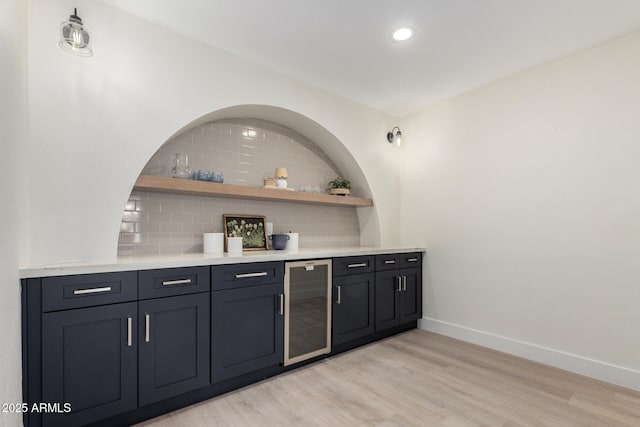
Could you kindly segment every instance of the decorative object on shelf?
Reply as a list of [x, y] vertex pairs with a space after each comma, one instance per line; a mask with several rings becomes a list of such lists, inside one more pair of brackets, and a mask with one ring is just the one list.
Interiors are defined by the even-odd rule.
[[202, 170], [198, 170], [197, 172], [193, 174], [193, 179], [200, 181], [211, 181], [211, 173], [210, 171]]
[[275, 188], [276, 186], [276, 180], [273, 178], [267, 178], [263, 180], [263, 186], [266, 188]]
[[188, 154], [180, 153], [176, 153], [174, 160], [174, 165], [172, 169], [172, 176], [175, 178], [187, 179], [191, 179], [193, 175], [193, 171], [190, 166], [190, 157]]
[[267, 238], [265, 220], [265, 216], [245, 215], [223, 215], [224, 231], [228, 249], [228, 238], [235, 237], [242, 237], [242, 249], [246, 251], [255, 250], [267, 250]]
[[349, 180], [344, 178], [337, 177], [328, 183], [330, 191], [330, 194], [335, 195], [347, 196], [350, 194], [351, 184]]
[[74, 13], [70, 15], [69, 20], [61, 23], [60, 28], [60, 35], [59, 46], [66, 51], [79, 56], [88, 57], [93, 55], [91, 44], [91, 38], [81, 19], [77, 14], [77, 9], [74, 7]]
[[203, 253], [208, 254], [220, 254], [224, 252], [224, 233], [216, 233], [215, 231], [210, 233], [203, 233]]
[[205, 181], [217, 183], [224, 183], [224, 178], [223, 173], [219, 172], [202, 170], [198, 170], [197, 172], [193, 173], [192, 179], [200, 181]]
[[299, 189], [300, 192], [315, 193], [320, 193], [321, 191], [320, 187], [321, 186], [317, 185], [305, 184], [307, 185], [302, 185]]
[[275, 170], [274, 177], [276, 181], [277, 188], [285, 189], [287, 188], [287, 184], [288, 174], [286, 168], [282, 167], [277, 167]]
[[391, 131], [387, 133], [387, 139], [390, 144], [393, 144], [395, 140], [395, 142], [398, 147], [401, 145], [402, 137], [403, 136], [398, 126], [394, 126]]
[[224, 183], [224, 176], [222, 172], [216, 172], [212, 171], [211, 176], [211, 182], [218, 183]]
[[282, 250], [286, 248], [287, 241], [291, 238], [286, 234], [272, 234], [270, 237], [272, 244], [273, 249], [278, 250]]
[[227, 252], [230, 253], [242, 253], [244, 249], [243, 246], [243, 238], [241, 237], [228, 237], [227, 240]]

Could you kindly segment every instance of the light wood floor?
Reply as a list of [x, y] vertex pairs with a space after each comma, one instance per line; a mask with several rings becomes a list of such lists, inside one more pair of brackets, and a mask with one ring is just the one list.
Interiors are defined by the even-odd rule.
[[147, 427], [202, 426], [353, 426], [360, 425], [407, 426], [640, 426], [640, 393], [615, 386], [421, 330], [413, 330], [201, 403], [140, 424]]

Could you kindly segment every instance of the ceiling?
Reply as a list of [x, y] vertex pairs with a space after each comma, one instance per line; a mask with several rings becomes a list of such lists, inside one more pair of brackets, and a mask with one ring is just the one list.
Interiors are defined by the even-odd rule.
[[[404, 116], [442, 99], [468, 91], [509, 75], [579, 51], [640, 29], [640, 0], [268, 0], [103, 0], [107, 3], [185, 35], [281, 72], [292, 77], [396, 116]], [[415, 31], [414, 39], [400, 44], [392, 42], [389, 34], [398, 26], [411, 26]]]

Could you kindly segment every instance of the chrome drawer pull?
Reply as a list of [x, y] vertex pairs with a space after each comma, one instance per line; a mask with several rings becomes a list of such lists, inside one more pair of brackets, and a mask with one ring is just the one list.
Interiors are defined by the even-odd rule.
[[266, 272], [259, 272], [255, 273], [250, 273], [240, 274], [236, 274], [236, 279], [244, 278], [261, 277], [266, 276], [269, 274]]
[[80, 295], [97, 293], [110, 292], [112, 289], [111, 285], [107, 287], [94, 288], [86, 289], [77, 289], [73, 291], [74, 296], [75, 295]]
[[192, 283], [192, 279], [182, 279], [178, 280], [173, 280], [163, 281], [162, 284], [164, 286], [179, 285], [186, 284], [190, 284]]
[[388, 260], [383, 263], [387, 264], [394, 264], [397, 262], [394, 260]]
[[132, 319], [133, 318], [129, 317], [127, 319], [127, 343], [128, 347], [131, 347], [132, 345]]
[[358, 263], [356, 264], [350, 264], [346, 267], [350, 268], [365, 267], [369, 264], [365, 263]]
[[411, 258], [407, 259], [407, 262], [416, 262], [419, 260], [416, 258]]
[[150, 342], [150, 316], [149, 314], [145, 314], [145, 342]]

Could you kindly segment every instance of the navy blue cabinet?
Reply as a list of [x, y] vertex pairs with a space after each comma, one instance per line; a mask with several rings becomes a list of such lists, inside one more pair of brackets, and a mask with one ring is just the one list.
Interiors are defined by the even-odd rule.
[[363, 273], [343, 276], [333, 276], [333, 317], [332, 340], [334, 345], [342, 344], [351, 340], [373, 334], [374, 330], [374, 273]]
[[333, 259], [333, 277], [332, 281], [333, 297], [332, 315], [333, 319], [332, 334], [332, 343], [336, 345], [369, 335], [374, 333], [374, 256], [368, 256], [342, 257]]
[[139, 332], [139, 405], [142, 406], [206, 386], [210, 383], [209, 357], [210, 353], [210, 314], [209, 293], [153, 299], [139, 302], [138, 328]]
[[211, 348], [212, 382], [216, 383], [261, 369], [283, 363], [284, 357], [284, 262], [279, 262], [256, 263], [216, 266], [212, 267], [212, 284], [211, 303], [212, 339]]
[[42, 314], [42, 402], [70, 404], [71, 413], [56, 414], [52, 413], [43, 415], [43, 426], [79, 426], [137, 408], [137, 334], [134, 326], [137, 316], [137, 303], [132, 302], [104, 306], [70, 310]]
[[218, 382], [264, 368], [282, 363], [284, 355], [284, 321], [283, 312], [284, 284], [260, 285], [212, 292], [212, 382]]
[[375, 332], [380, 331], [417, 320], [422, 316], [422, 288], [421, 253], [410, 253], [408, 254], [382, 255], [376, 256], [376, 264], [378, 269], [375, 275]]
[[[149, 404], [210, 385], [210, 329], [209, 268], [189, 268], [184, 269], [153, 270], [141, 272], [145, 283], [149, 283], [145, 296], [179, 295], [136, 301], [138, 294], [137, 272], [130, 272], [60, 277], [42, 280], [41, 328], [42, 338], [42, 402], [70, 404], [70, 413], [42, 414], [42, 426], [79, 426], [121, 414]], [[154, 283], [160, 283], [157, 290], [153, 287]]]

